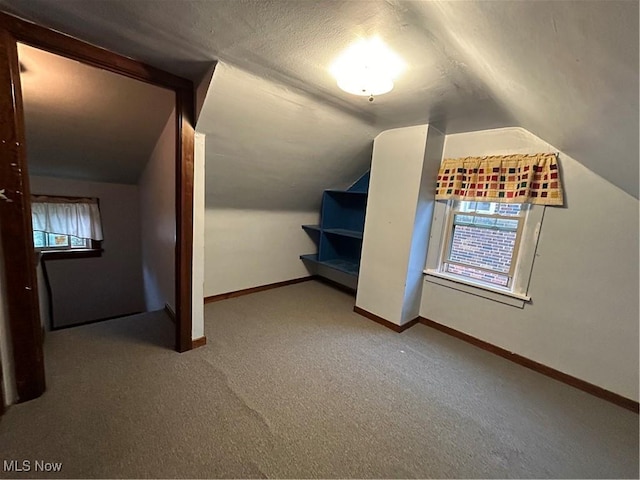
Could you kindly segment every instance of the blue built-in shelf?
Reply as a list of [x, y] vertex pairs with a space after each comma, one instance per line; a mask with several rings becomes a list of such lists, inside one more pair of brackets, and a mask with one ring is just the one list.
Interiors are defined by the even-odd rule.
[[307, 261], [321, 265], [323, 265], [350, 275], [354, 276], [358, 276], [359, 266], [359, 262], [346, 259], [336, 259], [320, 261], [317, 254], [308, 254], [306, 255], [301, 255], [300, 258]]
[[339, 235], [349, 237], [356, 238], [362, 240], [363, 236], [363, 232], [361, 231], [352, 230], [337, 228], [333, 228], [329, 229], [324, 229], [323, 231], [329, 234], [335, 235]]
[[328, 189], [324, 191], [332, 194], [336, 194], [348, 196], [355, 195], [364, 195], [364, 196], [368, 195], [368, 192], [364, 191], [356, 191], [344, 190], [332, 189]]
[[[369, 179], [369, 172], [368, 171], [346, 190], [329, 189], [324, 191], [321, 209], [321, 219], [319, 225], [302, 225], [303, 229], [314, 239], [318, 246], [318, 253], [301, 255], [302, 260], [309, 263], [310, 267], [324, 266], [357, 279], [360, 263]], [[323, 275], [324, 269], [317, 269], [318, 275]], [[336, 282], [340, 279], [330, 278]]]

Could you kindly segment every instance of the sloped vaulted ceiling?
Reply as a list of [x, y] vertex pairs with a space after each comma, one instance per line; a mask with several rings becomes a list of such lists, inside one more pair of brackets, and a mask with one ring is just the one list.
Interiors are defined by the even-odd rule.
[[638, 1], [562, 1], [546, 2], [522, 1], [515, 2], [425, 2], [420, 4], [422, 14], [438, 21], [433, 27], [436, 34], [460, 53], [471, 73], [489, 88], [491, 96], [513, 117], [516, 125], [524, 127], [576, 159], [593, 171], [638, 198], [638, 123], [639, 54], [638, 18]]
[[346, 187], [367, 170], [371, 159], [372, 140], [379, 130], [340, 110], [316, 101], [283, 85], [266, 80], [224, 63], [219, 63], [216, 67], [197, 125], [198, 131], [206, 134], [206, 204], [211, 207], [274, 210], [318, 210], [322, 189], [330, 187]]
[[104, 182], [136, 184], [143, 171], [174, 105], [173, 92], [24, 45], [18, 44], [18, 53], [21, 66], [21, 83], [25, 118], [28, 162], [30, 174]]
[[[435, 1], [413, 2], [397, 0], [329, 1], [262, 0], [258, 1], [106, 1], [0, 0], [4, 9], [94, 43], [197, 80], [215, 59], [263, 79], [283, 84], [317, 101], [334, 107], [379, 130], [399, 126], [430, 122], [449, 133], [512, 125], [524, 127], [575, 158], [606, 179], [638, 197], [638, 1], [491, 1], [473, 2]], [[392, 93], [378, 98], [373, 104], [339, 91], [326, 69], [335, 56], [360, 35], [379, 34], [410, 66]]]

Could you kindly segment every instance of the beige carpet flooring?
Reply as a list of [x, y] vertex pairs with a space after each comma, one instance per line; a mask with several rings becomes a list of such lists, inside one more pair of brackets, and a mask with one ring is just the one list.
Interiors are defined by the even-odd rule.
[[[207, 346], [182, 355], [171, 351], [173, 325], [159, 312], [53, 332], [46, 339], [48, 390], [42, 398], [12, 407], [0, 421], [0, 461], [30, 460], [31, 472], [0, 472], [2, 478], [123, 478], [638, 478], [638, 415], [478, 349], [420, 324], [399, 335], [352, 312], [353, 297], [318, 282], [308, 282], [206, 305]], [[56, 474], [34, 471], [35, 461], [62, 462], [62, 471]]]

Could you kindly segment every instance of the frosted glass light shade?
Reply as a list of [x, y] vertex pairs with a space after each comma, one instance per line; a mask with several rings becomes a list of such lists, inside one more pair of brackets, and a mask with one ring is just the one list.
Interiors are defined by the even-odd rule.
[[393, 80], [399, 76], [406, 67], [402, 59], [386, 46], [378, 36], [370, 39], [362, 39], [352, 45], [340, 55], [332, 65], [330, 71], [337, 81], [339, 88], [351, 94], [364, 96], [379, 95], [392, 91], [394, 85]]
[[348, 93], [361, 96], [369, 96], [385, 94], [392, 90], [394, 86], [393, 82], [390, 78], [372, 77], [354, 77], [337, 78], [337, 83], [340, 89]]

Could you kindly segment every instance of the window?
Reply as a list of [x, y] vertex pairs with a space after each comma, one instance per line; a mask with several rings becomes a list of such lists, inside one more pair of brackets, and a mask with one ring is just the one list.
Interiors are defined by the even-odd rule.
[[60, 258], [71, 256], [99, 256], [101, 251], [102, 230], [98, 203], [97, 199], [88, 198], [41, 196], [33, 196], [32, 201], [32, 220], [34, 248], [45, 255]]
[[523, 306], [524, 302], [531, 299], [526, 295], [544, 207], [527, 204], [516, 204], [450, 200], [436, 203], [425, 272], [429, 281], [518, 306]]
[[78, 237], [72, 235], [58, 234], [33, 230], [34, 242], [34, 247], [37, 249], [47, 250], [54, 249], [88, 249], [92, 248], [92, 244], [91, 239]]
[[521, 204], [506, 204], [478, 202], [454, 201], [447, 228], [448, 237], [445, 246], [441, 271], [479, 282], [502, 287], [511, 287], [517, 261], [517, 249], [523, 224], [523, 218], [526, 211]]

